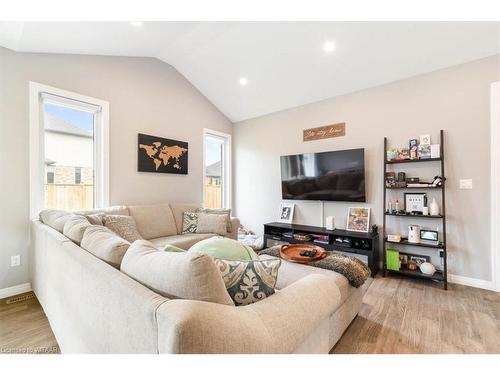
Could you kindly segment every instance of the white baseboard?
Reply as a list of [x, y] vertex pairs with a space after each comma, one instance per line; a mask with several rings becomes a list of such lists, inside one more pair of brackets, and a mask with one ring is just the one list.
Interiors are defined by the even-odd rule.
[[493, 281], [472, 278], [456, 275], [449, 274], [448, 277], [448, 282], [473, 287], [477, 288], [490, 290], [495, 291], [495, 286]]
[[31, 284], [32, 283], [26, 283], [18, 285], [2, 289], [0, 289], [0, 299], [1, 299], [16, 295], [32, 291]]

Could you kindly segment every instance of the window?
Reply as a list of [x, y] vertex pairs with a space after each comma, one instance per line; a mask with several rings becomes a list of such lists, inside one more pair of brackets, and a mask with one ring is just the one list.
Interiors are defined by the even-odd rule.
[[30, 204], [32, 217], [36, 217], [40, 210], [47, 208], [70, 210], [87, 209], [108, 205], [108, 158], [108, 105], [103, 101], [31, 82], [30, 89], [30, 187], [31, 191]]
[[231, 195], [230, 166], [231, 136], [227, 134], [206, 129], [204, 131], [204, 186], [203, 190], [204, 198], [204, 206], [207, 208], [230, 208], [231, 204]]

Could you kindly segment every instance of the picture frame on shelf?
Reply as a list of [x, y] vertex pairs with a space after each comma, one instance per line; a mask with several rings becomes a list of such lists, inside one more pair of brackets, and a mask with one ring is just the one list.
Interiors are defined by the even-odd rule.
[[417, 212], [421, 214], [423, 213], [423, 209], [426, 205], [426, 193], [404, 193], [404, 211], [407, 213], [412, 213]]
[[280, 207], [279, 218], [279, 222], [287, 223], [291, 224], [293, 221], [294, 208], [295, 204], [294, 203], [290, 203], [282, 202]]
[[429, 144], [422, 144], [418, 146], [418, 158], [421, 159], [430, 159], [431, 157], [431, 145]]
[[431, 143], [431, 138], [430, 134], [423, 134], [425, 135], [420, 135], [419, 140], [420, 138], [420, 145], [430, 145]]
[[369, 233], [370, 224], [370, 208], [360, 207], [349, 207], [348, 210], [346, 229], [347, 231], [351, 231]]

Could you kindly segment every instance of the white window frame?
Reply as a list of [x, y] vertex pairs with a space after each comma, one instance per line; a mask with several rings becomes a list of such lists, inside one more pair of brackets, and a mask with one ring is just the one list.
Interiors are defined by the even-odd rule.
[[206, 136], [213, 136], [225, 139], [224, 146], [222, 166], [222, 186], [221, 186], [223, 195], [222, 198], [222, 202], [223, 208], [230, 209], [232, 205], [232, 172], [231, 158], [232, 147], [230, 134], [210, 129], [204, 127], [203, 132], [203, 155], [202, 184], [203, 185], [202, 198], [203, 205], [206, 203], [204, 202], [205, 196], [205, 187], [206, 159], [206, 149], [205, 140]]
[[109, 206], [109, 103], [103, 100], [91, 97], [30, 81], [29, 85], [30, 99], [30, 113], [29, 117], [30, 125], [29, 143], [30, 149], [30, 218], [37, 219], [39, 213], [44, 207], [44, 175], [45, 169], [44, 165], [45, 159], [42, 96], [55, 96], [60, 104], [67, 100], [67, 106], [71, 107], [71, 101], [79, 101], [94, 108], [100, 107], [94, 116], [94, 162], [95, 166], [94, 179], [94, 208]]

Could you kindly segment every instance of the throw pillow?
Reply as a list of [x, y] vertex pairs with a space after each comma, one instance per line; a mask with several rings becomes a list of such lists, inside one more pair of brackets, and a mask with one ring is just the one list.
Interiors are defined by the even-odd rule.
[[274, 294], [278, 271], [281, 264], [281, 259], [246, 261], [235, 261], [219, 259], [214, 259], [215, 262], [223, 278], [227, 290], [236, 306], [246, 305], [254, 303]]
[[45, 224], [62, 233], [66, 221], [70, 219], [74, 214], [70, 212], [66, 211], [50, 209], [40, 211], [39, 217], [41, 221]]
[[137, 229], [136, 225], [135, 220], [132, 216], [118, 215], [105, 215], [104, 220], [104, 225], [124, 239], [131, 243], [142, 238]]
[[63, 234], [77, 244], [80, 245], [85, 231], [91, 224], [84, 215], [72, 215], [65, 223], [63, 229]]
[[105, 215], [104, 213], [97, 213], [99, 214], [94, 214], [84, 215], [87, 219], [92, 225], [99, 225], [103, 226], [104, 224], [103, 222]]
[[227, 233], [227, 217], [222, 215], [214, 214], [208, 214], [200, 212], [183, 212], [183, 227], [182, 234], [191, 233], [211, 233], [215, 234], [224, 235]]
[[182, 234], [193, 233], [197, 233], [198, 215], [198, 213], [192, 212], [183, 212], [182, 233]]
[[182, 252], [186, 252], [186, 250], [180, 248], [173, 245], [168, 244], [164, 247], [163, 251], [168, 252], [176, 252], [180, 253]]
[[209, 233], [218, 234], [222, 236], [227, 235], [227, 216], [218, 214], [198, 213], [198, 220], [197, 233]]
[[232, 260], [254, 260], [259, 259], [257, 255], [250, 247], [246, 246], [235, 240], [223, 237], [214, 237], [200, 241], [192, 246], [189, 250], [191, 252], [198, 252], [207, 254], [213, 258]]
[[142, 240], [133, 243], [125, 254], [121, 266], [121, 271], [130, 277], [161, 295], [171, 299], [186, 299], [210, 302], [234, 306], [234, 303], [228, 293], [219, 271], [213, 260], [208, 255], [188, 252], [174, 253], [160, 251], [150, 242]]
[[199, 211], [205, 213], [210, 214], [214, 214], [225, 215], [227, 219], [227, 225], [226, 232], [231, 233], [233, 229], [232, 227], [231, 218], [231, 209], [210, 209], [206, 208]]
[[100, 259], [114, 267], [119, 268], [123, 257], [130, 245], [130, 243], [109, 229], [101, 225], [90, 225], [85, 231], [81, 243], [81, 247]]

